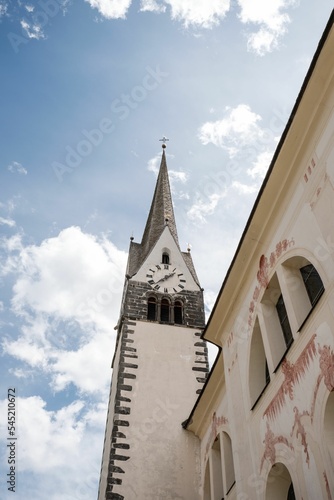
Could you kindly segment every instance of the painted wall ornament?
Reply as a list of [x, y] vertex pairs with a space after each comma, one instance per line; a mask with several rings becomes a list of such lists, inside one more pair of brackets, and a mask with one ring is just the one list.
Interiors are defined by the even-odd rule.
[[278, 444], [282, 444], [286, 445], [289, 449], [293, 451], [294, 449], [291, 443], [287, 439], [287, 438], [281, 435], [275, 436], [269, 425], [269, 421], [266, 422], [267, 428], [266, 433], [264, 438], [263, 443], [265, 447], [263, 455], [261, 460], [260, 471], [261, 472], [265, 460], [268, 460], [272, 467], [276, 462], [276, 451], [275, 446]]
[[317, 352], [315, 342], [316, 334], [313, 334], [311, 338], [294, 364], [289, 362], [285, 357], [281, 365], [282, 372], [284, 375], [284, 380], [276, 394], [266, 409], [264, 415], [271, 419], [275, 418], [285, 405], [287, 395], [291, 401], [294, 397], [294, 386], [298, 383], [305, 374], [309, 367], [311, 362], [316, 356]]

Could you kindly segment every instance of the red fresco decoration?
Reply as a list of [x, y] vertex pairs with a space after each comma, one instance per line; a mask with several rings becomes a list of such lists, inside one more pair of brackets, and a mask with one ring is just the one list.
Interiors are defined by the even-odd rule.
[[[271, 252], [269, 258], [264, 255], [260, 256], [259, 269], [257, 273], [257, 278], [259, 285], [256, 286], [253, 293], [252, 299], [249, 306], [248, 327], [252, 326], [253, 315], [255, 310], [256, 304], [258, 301], [260, 294], [262, 288], [267, 288], [269, 281], [269, 276], [270, 272], [275, 265], [280, 256], [295, 244], [293, 237], [291, 240], [285, 239], [277, 243], [274, 251]], [[227, 342], [228, 348], [232, 344], [234, 336], [234, 332], [231, 332], [228, 338]]]
[[301, 417], [305, 416], [309, 417], [310, 415], [308, 411], [305, 411], [301, 414], [296, 406], [294, 407], [295, 419], [294, 424], [291, 431], [290, 436], [291, 436], [291, 438], [296, 427], [297, 428], [296, 437], [301, 436], [301, 442], [303, 446], [305, 455], [306, 455], [306, 462], [309, 467], [309, 461], [310, 459], [308, 449], [308, 444], [306, 438], [306, 431], [304, 426], [301, 421]]
[[210, 448], [213, 441], [214, 441], [218, 434], [219, 430], [222, 425], [226, 425], [228, 424], [228, 420], [227, 418], [223, 416], [217, 417], [216, 412], [213, 413], [213, 414], [211, 426], [211, 430], [210, 434], [206, 448], [206, 456], [208, 453]]
[[251, 326], [253, 314], [255, 310], [255, 306], [258, 300], [262, 288], [266, 288], [269, 284], [269, 276], [271, 271], [275, 266], [277, 261], [283, 253], [287, 251], [291, 247], [295, 244], [293, 237], [291, 240], [285, 239], [277, 243], [274, 251], [271, 252], [269, 258], [264, 255], [261, 255], [259, 265], [259, 269], [257, 273], [257, 278], [259, 285], [255, 287], [253, 294], [252, 300], [250, 303], [249, 308], [248, 325]]
[[[311, 361], [313, 360], [317, 353], [315, 342], [316, 333], [314, 334], [300, 355], [295, 364], [291, 364], [285, 359], [282, 363], [282, 370], [285, 376], [285, 380], [264, 413], [268, 418], [273, 419], [284, 406], [287, 394], [292, 401], [294, 396], [293, 389], [295, 385], [306, 372]], [[316, 397], [321, 381], [324, 380], [326, 387], [330, 392], [334, 390], [334, 353], [328, 345], [322, 347], [318, 344], [320, 374], [318, 375], [311, 406], [311, 412], [305, 410], [301, 413], [295, 405], [293, 410], [295, 415], [293, 425], [290, 434], [291, 438], [296, 429], [296, 438], [300, 437], [306, 458], [306, 462], [309, 467], [310, 456], [309, 455], [306, 430], [301, 417], [309, 417], [313, 423]], [[265, 448], [261, 463], [261, 471], [265, 459], [268, 459], [272, 465], [275, 463], [275, 444], [282, 442], [288, 446], [293, 450], [292, 445], [282, 436], [276, 437], [269, 427], [269, 423], [267, 420], [267, 430], [264, 442]], [[326, 484], [326, 489], [328, 496], [328, 500], [332, 500], [329, 488], [328, 480], [325, 471], [324, 476]]]
[[228, 369], [229, 374], [230, 373], [234, 366], [237, 362], [238, 358], [238, 353], [236, 353]]
[[295, 451], [293, 447], [284, 436], [275, 436], [272, 430], [270, 428], [267, 420], [267, 430], [265, 435], [265, 439], [263, 441], [265, 448], [261, 461], [260, 471], [261, 473], [265, 459], [267, 459], [272, 466], [276, 463], [276, 454], [275, 445], [281, 443], [285, 444], [288, 447], [293, 451]]
[[332, 494], [331, 496], [330, 488], [327, 475], [325, 471], [324, 472], [323, 474], [326, 486], [326, 490], [328, 498], [328, 500], [332, 500]]
[[330, 347], [326, 345], [321, 348], [319, 344], [318, 351], [320, 355], [319, 364], [322, 376], [325, 384], [327, 388], [330, 392], [334, 389], [334, 354]]
[[312, 173], [312, 170], [315, 168], [316, 164], [314, 159], [312, 157], [311, 162], [311, 164], [307, 166], [306, 172], [304, 174], [304, 181], [307, 183]]
[[302, 376], [304, 376], [311, 362], [316, 355], [316, 349], [315, 340], [316, 334], [313, 335], [310, 340], [295, 363], [291, 363], [285, 358], [281, 364], [281, 368], [284, 375], [284, 380], [276, 394], [264, 412], [264, 416], [268, 416], [270, 419], [274, 419], [276, 416], [285, 405], [286, 396], [288, 395], [291, 400], [293, 400], [293, 391], [294, 387], [300, 380]]
[[325, 386], [330, 392], [334, 390], [334, 354], [330, 347], [326, 345], [322, 347], [318, 343], [318, 352], [320, 355], [319, 361], [320, 373], [317, 379], [316, 385], [314, 390], [312, 403], [311, 408], [311, 421], [313, 421], [315, 406], [317, 395], [321, 381], [324, 380]]

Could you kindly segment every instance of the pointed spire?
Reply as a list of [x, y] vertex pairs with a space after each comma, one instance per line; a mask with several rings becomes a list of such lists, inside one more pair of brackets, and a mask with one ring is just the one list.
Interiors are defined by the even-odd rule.
[[151, 249], [161, 234], [167, 224], [171, 232], [174, 237], [178, 247], [179, 245], [174, 213], [171, 192], [168, 174], [165, 151], [166, 145], [162, 145], [163, 150], [159, 173], [153, 198], [149, 214], [143, 236], [141, 244], [145, 254]]

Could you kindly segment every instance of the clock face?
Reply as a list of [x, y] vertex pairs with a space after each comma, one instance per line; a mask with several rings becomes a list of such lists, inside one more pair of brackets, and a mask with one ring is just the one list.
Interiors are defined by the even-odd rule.
[[184, 289], [186, 284], [186, 280], [184, 274], [175, 267], [175, 266], [167, 264], [158, 264], [153, 266], [152, 266], [147, 270], [146, 277], [148, 283], [155, 291], [163, 293], [179, 293]]

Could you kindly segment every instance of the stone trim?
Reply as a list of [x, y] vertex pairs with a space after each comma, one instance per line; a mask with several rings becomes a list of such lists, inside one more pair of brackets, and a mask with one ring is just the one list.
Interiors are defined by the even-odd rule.
[[200, 338], [202, 334], [202, 330], [194, 333], [194, 340], [195, 340], [194, 344], [195, 358], [194, 365], [192, 369], [196, 377], [197, 382], [201, 385], [196, 389], [196, 395], [199, 395], [202, 391], [204, 385], [208, 377], [209, 373], [208, 351], [207, 347], [206, 342]]
[[[138, 359], [137, 350], [134, 346], [134, 340], [129, 337], [134, 333], [134, 329], [128, 328], [137, 324], [125, 318], [124, 321], [120, 341], [120, 355], [116, 383], [116, 393], [114, 403], [114, 413], [113, 426], [111, 436], [111, 446], [108, 471], [106, 493], [105, 500], [123, 500], [124, 496], [114, 492], [114, 488], [122, 485], [123, 480], [119, 475], [125, 473], [121, 464], [130, 459], [130, 444], [125, 441], [127, 437], [126, 429], [130, 424], [126, 417], [131, 414], [131, 393], [133, 389], [132, 382], [137, 377], [134, 371], [138, 369], [138, 364], [134, 361]], [[124, 390], [127, 395], [122, 395]]]

